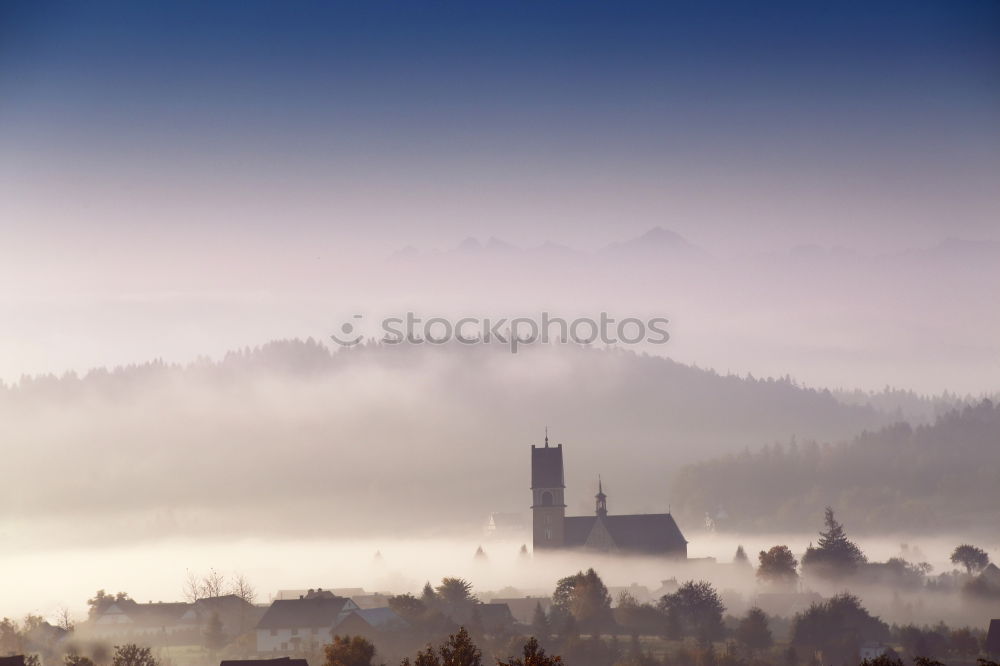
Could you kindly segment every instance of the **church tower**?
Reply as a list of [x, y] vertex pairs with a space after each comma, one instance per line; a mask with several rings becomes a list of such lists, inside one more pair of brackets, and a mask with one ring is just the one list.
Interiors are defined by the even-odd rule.
[[535, 551], [563, 547], [565, 543], [565, 524], [564, 479], [562, 445], [550, 448], [547, 432], [544, 447], [531, 446], [532, 479], [531, 487], [533, 499], [532, 507], [533, 517], [533, 546]]

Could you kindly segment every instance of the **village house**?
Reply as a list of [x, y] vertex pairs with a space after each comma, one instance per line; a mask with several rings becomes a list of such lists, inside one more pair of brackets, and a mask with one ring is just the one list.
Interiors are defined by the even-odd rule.
[[123, 640], [130, 638], [141, 639], [161, 645], [184, 644], [200, 641], [206, 627], [213, 616], [217, 616], [222, 626], [222, 633], [229, 639], [233, 639], [251, 630], [256, 626], [264, 611], [235, 595], [202, 598], [193, 603], [179, 602], [161, 602], [139, 603], [130, 599], [118, 600], [112, 603], [82, 628], [90, 637]]
[[164, 637], [190, 629], [192, 627], [181, 622], [181, 618], [193, 605], [182, 602], [163, 602], [139, 603], [129, 599], [122, 599], [112, 603], [90, 622], [87, 628], [89, 634], [96, 638], [109, 638], [140, 637], [148, 639], [152, 637]]
[[333, 627], [353, 611], [359, 610], [358, 605], [349, 599], [321, 591], [296, 599], [280, 599], [274, 601], [257, 624], [256, 631], [257, 652], [261, 654], [280, 652], [313, 650], [331, 641]]
[[184, 627], [201, 631], [211, 620], [213, 616], [218, 617], [222, 627], [222, 633], [230, 639], [238, 637], [255, 628], [264, 613], [264, 609], [254, 606], [238, 596], [230, 594], [221, 596], [199, 599], [189, 606], [179, 619], [180, 624]]

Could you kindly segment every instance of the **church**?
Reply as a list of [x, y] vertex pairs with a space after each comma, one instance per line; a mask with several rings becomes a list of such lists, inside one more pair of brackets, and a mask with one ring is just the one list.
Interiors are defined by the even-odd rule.
[[566, 517], [565, 491], [562, 444], [550, 448], [547, 434], [544, 447], [531, 446], [531, 479], [533, 526], [533, 545], [535, 552], [558, 549], [587, 549], [609, 553], [647, 555], [687, 559], [687, 543], [671, 514], [608, 515], [607, 498], [599, 481], [594, 515]]

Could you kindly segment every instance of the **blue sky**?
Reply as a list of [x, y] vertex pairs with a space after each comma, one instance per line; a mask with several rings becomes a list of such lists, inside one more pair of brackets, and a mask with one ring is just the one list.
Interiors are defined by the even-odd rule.
[[[669, 182], [688, 203], [677, 211], [680, 218], [703, 217], [709, 239], [746, 231], [720, 211], [698, 215], [699, 203], [727, 182], [755, 202], [785, 195], [807, 199], [833, 185], [832, 199], [875, 197], [905, 203], [898, 219], [880, 214], [885, 238], [913, 231], [919, 243], [955, 232], [976, 237], [996, 237], [989, 221], [1000, 145], [1000, 7], [994, 2], [932, 3], [617, 3], [595, 2], [499, 3], [343, 3], [5, 2], [0, 23], [0, 136], [8, 151], [0, 167], [26, 204], [13, 213], [38, 219], [14, 224], [98, 231], [102, 223], [34, 206], [32, 191], [99, 192], [110, 182], [157, 186], [190, 176], [224, 189], [290, 181], [308, 199], [324, 181], [352, 188], [362, 181], [395, 191], [500, 188], [507, 198], [551, 183], [552, 200], [565, 201], [565, 191], [603, 185], [610, 201], [646, 202], [631, 231], [651, 226], [658, 205], [669, 220], [669, 204], [655, 199], [656, 180]], [[387, 234], [406, 242], [460, 236], [469, 211], [439, 212], [429, 207], [424, 220], [391, 224]], [[835, 241], [825, 217], [820, 223], [786, 221], [773, 231], [793, 242]], [[550, 221], [531, 219], [556, 239], [588, 241], [568, 208]], [[514, 210], [507, 220], [468, 230], [526, 236]], [[581, 225], [604, 241], [621, 235], [614, 223], [593, 219]], [[941, 200], [957, 202], [958, 214], [946, 223], [923, 218], [942, 215]], [[199, 198], [198, 188], [184, 182], [171, 198]], [[866, 240], [861, 233], [841, 239], [846, 245]], [[104, 220], [128, 215], [110, 208]], [[93, 180], [74, 178], [85, 167]], [[803, 215], [777, 210], [770, 217]]]

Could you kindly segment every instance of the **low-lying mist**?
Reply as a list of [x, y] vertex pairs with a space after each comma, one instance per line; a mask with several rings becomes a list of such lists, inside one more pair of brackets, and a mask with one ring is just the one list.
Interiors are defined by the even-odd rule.
[[[29, 611], [51, 617], [64, 606], [81, 619], [86, 613], [85, 601], [98, 589], [128, 592], [137, 602], [183, 600], [183, 585], [188, 572], [204, 572], [213, 569], [225, 575], [246, 575], [257, 591], [257, 603], [267, 603], [281, 590], [364, 588], [367, 592], [418, 593], [426, 580], [436, 584], [445, 575], [469, 579], [481, 601], [523, 595], [550, 596], [559, 578], [593, 566], [609, 587], [643, 586], [653, 593], [668, 580], [709, 580], [721, 592], [729, 614], [743, 615], [760, 591], [751, 569], [729, 565], [737, 546], [742, 545], [754, 561], [757, 552], [776, 544], [788, 544], [799, 556], [816, 535], [764, 534], [745, 535], [689, 534], [691, 558], [716, 557], [717, 563], [694, 559], [687, 562], [638, 557], [620, 558], [591, 553], [547, 554], [524, 558], [519, 552], [523, 539], [495, 541], [471, 534], [463, 538], [401, 539], [394, 537], [354, 539], [332, 535], [318, 523], [316, 539], [169, 539], [127, 546], [83, 547], [70, 544], [6, 555], [2, 615], [18, 616]], [[827, 596], [847, 589], [862, 597], [866, 605], [888, 622], [934, 623], [940, 620], [956, 625], [981, 623], [983, 609], [955, 595], [900, 590], [876, 585], [825, 584], [807, 580], [800, 588]], [[922, 557], [940, 572], [953, 570], [947, 558], [958, 537], [916, 537], [912, 540], [901, 537], [865, 538], [860, 543], [872, 561], [897, 556]], [[993, 557], [1000, 557], [1000, 540], [986, 545]], [[485, 549], [487, 560], [472, 557], [480, 544]]]

